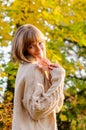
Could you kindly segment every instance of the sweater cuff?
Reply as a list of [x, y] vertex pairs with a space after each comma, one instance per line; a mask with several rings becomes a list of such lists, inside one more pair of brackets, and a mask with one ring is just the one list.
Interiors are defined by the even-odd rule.
[[51, 76], [53, 77], [58, 75], [59, 77], [59, 73], [61, 76], [62, 72], [62, 69], [60, 68], [54, 68], [54, 69], [50, 71]]

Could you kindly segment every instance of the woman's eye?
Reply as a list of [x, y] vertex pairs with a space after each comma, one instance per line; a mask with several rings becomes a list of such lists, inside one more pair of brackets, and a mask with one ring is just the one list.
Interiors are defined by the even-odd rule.
[[29, 49], [30, 49], [34, 47], [33, 45], [29, 45]]
[[39, 45], [43, 45], [43, 43], [41, 42], [39, 42]]

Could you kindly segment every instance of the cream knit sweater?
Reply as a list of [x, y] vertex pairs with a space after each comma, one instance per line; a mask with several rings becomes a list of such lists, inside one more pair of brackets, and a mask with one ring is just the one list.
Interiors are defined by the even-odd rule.
[[[36, 63], [24, 63], [26, 64], [21, 64], [19, 68], [17, 73], [15, 86], [14, 104], [13, 115], [12, 130], [57, 130], [56, 119], [56, 109], [58, 114], [59, 110], [60, 111], [63, 104], [64, 97], [63, 90], [64, 82], [65, 72], [63, 68], [56, 68], [51, 71], [50, 72], [50, 79], [47, 78], [46, 74], [37, 67]], [[51, 79], [51, 84], [50, 82]]]

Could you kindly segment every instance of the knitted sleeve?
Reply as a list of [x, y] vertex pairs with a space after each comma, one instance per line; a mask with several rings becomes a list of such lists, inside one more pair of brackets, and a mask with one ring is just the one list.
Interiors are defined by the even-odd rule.
[[64, 97], [63, 90], [64, 78], [65, 72], [63, 68], [56, 68], [54, 69], [50, 72], [51, 76], [51, 80], [52, 84], [51, 86], [45, 94], [44, 90], [44, 86], [42, 77], [42, 73], [38, 69], [34, 70], [34, 77], [32, 76], [29, 77], [33, 77], [33, 79], [34, 83], [31, 82], [31, 80], [25, 82], [29, 82], [28, 87], [30, 87], [34, 88], [34, 90], [31, 95], [32, 96], [29, 96], [29, 92], [26, 93], [28, 93], [27, 98], [23, 98], [23, 104], [25, 108], [26, 108], [30, 115], [32, 119], [37, 120], [41, 118], [43, 118], [49, 115], [56, 107], [57, 105], [57, 112], [59, 112], [63, 104]]

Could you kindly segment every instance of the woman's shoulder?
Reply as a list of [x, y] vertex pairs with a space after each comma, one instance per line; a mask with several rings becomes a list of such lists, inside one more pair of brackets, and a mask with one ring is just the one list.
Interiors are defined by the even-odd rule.
[[30, 63], [23, 63], [25, 64], [20, 64], [17, 72], [16, 79], [25, 79], [25, 78], [30, 76], [33, 75], [34, 72], [36, 68], [36, 64]]
[[20, 64], [17, 75], [19, 76], [17, 77], [23, 77], [25, 79], [30, 78], [30, 79], [34, 77], [34, 76], [37, 77], [43, 77], [43, 72], [38, 68], [37, 63], [27, 63], [23, 64]]
[[31, 71], [37, 68], [35, 67], [38, 66], [34, 63], [22, 63], [24, 64], [20, 64], [19, 69], [20, 70], [26, 72]]

